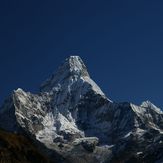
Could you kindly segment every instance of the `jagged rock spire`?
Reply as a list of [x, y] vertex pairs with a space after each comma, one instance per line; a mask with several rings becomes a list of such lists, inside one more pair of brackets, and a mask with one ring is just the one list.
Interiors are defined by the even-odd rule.
[[70, 74], [76, 75], [89, 76], [88, 71], [87, 73], [87, 69], [84, 63], [80, 57], [78, 56], [69, 56], [71, 57], [67, 58], [64, 64], [68, 65], [69, 67], [69, 71], [72, 73]]

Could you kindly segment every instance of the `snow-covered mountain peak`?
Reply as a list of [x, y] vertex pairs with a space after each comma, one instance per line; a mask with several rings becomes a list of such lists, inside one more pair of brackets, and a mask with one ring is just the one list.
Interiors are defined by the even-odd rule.
[[67, 93], [72, 95], [72, 92], [77, 91], [78, 93], [79, 94], [74, 96], [76, 97], [74, 98], [79, 98], [77, 95], [81, 96], [87, 92], [91, 90], [92, 90], [97, 94], [101, 94], [99, 95], [105, 96], [101, 89], [99, 87], [90, 77], [86, 67], [84, 63], [80, 57], [78, 56], [69, 56], [65, 61], [58, 69], [58, 71], [52, 75], [52, 76], [41, 85], [40, 91], [43, 92], [49, 92], [53, 94], [57, 92], [64, 92], [64, 94], [68, 94]]
[[86, 78], [90, 78], [89, 74], [88, 73], [87, 69], [84, 63], [80, 57], [78, 56], [69, 56], [65, 61], [58, 69], [59, 70], [55, 73], [41, 85], [41, 88], [40, 88], [42, 92], [52, 90], [52, 88], [57, 87], [55, 86], [61, 85], [66, 82], [71, 83], [71, 81], [76, 81], [81, 78], [88, 77]]
[[147, 101], [143, 101], [141, 105], [141, 107], [145, 108], [149, 108], [156, 111], [157, 112], [163, 114], [163, 113], [160, 108], [159, 108], [153, 104], [153, 103], [148, 100]]
[[87, 71], [87, 69], [84, 63], [80, 57], [78, 56], [69, 56], [71, 57], [67, 58], [65, 63], [68, 64], [66, 63], [67, 61], [70, 67], [70, 72], [75, 74], [76, 75], [90, 76], [89, 75]]
[[144, 101], [143, 101], [141, 105], [141, 107], [148, 107], [155, 104], [153, 104], [153, 103], [148, 100]]

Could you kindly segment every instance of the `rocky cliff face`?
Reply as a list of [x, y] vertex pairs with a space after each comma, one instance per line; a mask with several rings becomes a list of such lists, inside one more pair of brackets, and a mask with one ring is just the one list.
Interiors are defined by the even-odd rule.
[[[40, 92], [37, 94], [26, 92], [19, 88], [13, 92], [11, 96], [5, 101], [0, 111], [0, 127], [8, 131], [20, 133], [26, 133], [29, 137], [42, 143], [48, 148], [56, 151], [64, 157], [65, 157], [67, 161], [74, 162], [82, 161], [85, 162], [126, 162], [132, 159], [139, 161], [148, 157], [148, 153], [150, 153], [153, 145], [157, 146], [159, 153], [162, 149], [163, 119], [163, 112], [149, 101], [143, 102], [141, 106], [137, 106], [131, 103], [116, 103], [108, 99], [96, 83], [91, 79], [86, 67], [80, 57], [76, 56], [71, 56], [59, 67], [58, 71], [42, 84], [40, 88]], [[152, 154], [154, 162], [163, 159], [156, 151], [155, 157]]]

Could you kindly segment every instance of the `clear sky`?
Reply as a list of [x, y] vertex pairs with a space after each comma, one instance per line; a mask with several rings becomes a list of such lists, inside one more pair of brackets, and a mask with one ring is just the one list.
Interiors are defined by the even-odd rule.
[[112, 101], [130, 101], [134, 103], [139, 104], [143, 101], [148, 99], [158, 106], [163, 108], [163, 92], [162, 88], [163, 80], [163, 0], [50, 0], [5, 0], [0, 2], [0, 103], [11, 93], [13, 89], [20, 87], [27, 91], [36, 92], [41, 84], [51, 73], [55, 71], [62, 61], [69, 55], [79, 55], [85, 62], [92, 77]]

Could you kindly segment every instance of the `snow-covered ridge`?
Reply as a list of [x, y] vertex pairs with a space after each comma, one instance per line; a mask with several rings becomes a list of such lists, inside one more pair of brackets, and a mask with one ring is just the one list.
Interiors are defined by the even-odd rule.
[[141, 107], [146, 108], [150, 108], [161, 114], [163, 114], [163, 111], [152, 103], [148, 100], [143, 102], [142, 101]]

